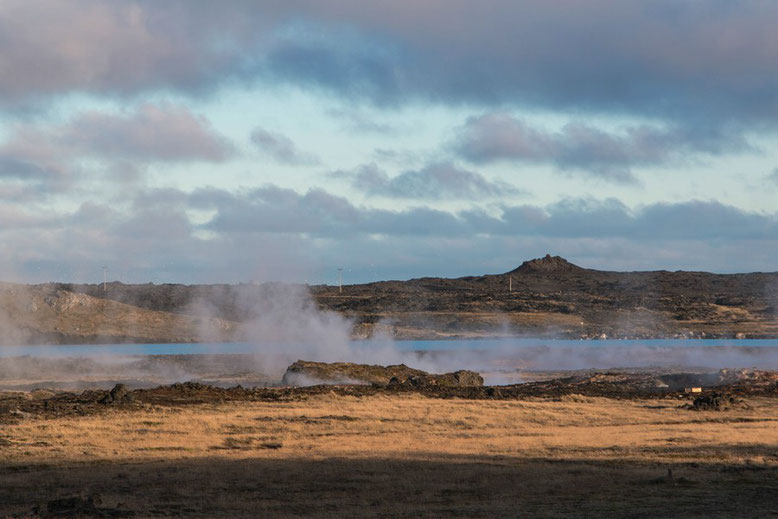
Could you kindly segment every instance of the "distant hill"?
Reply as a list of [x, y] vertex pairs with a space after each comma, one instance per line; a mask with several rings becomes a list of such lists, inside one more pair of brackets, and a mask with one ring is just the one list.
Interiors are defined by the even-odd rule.
[[585, 269], [571, 263], [565, 259], [559, 256], [546, 255], [546, 257], [529, 260], [524, 262], [517, 268], [509, 272], [509, 274], [538, 273], [558, 273], [562, 272], [567, 273], [577, 271], [584, 271]]
[[218, 318], [207, 318], [153, 310], [61, 289], [53, 285], [30, 286], [11, 284], [0, 284], [0, 344], [112, 343], [117, 342], [189, 342], [203, 340], [225, 340], [231, 337], [237, 324]]
[[[34, 342], [157, 341], [228, 340], [239, 336], [239, 327], [271, 311], [275, 312], [291, 290], [299, 300], [309, 291], [312, 297], [309, 306], [340, 313], [354, 322], [353, 337], [367, 337], [379, 332], [399, 338], [445, 338], [515, 336], [583, 338], [614, 337], [778, 337], [778, 273], [719, 274], [680, 271], [614, 272], [582, 268], [560, 257], [550, 255], [521, 263], [517, 268], [501, 274], [447, 278], [428, 277], [401, 281], [387, 281], [344, 286], [341, 293], [337, 287], [267, 284], [216, 285], [144, 284], [49, 284], [32, 286], [0, 285], [0, 328], [8, 330], [4, 336]], [[292, 304], [287, 312], [299, 307]]]

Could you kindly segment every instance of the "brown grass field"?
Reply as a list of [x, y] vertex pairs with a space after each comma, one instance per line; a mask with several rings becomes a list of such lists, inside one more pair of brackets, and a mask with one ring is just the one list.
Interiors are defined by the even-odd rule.
[[50, 499], [100, 496], [100, 505], [82, 512], [84, 516], [293, 517], [763, 517], [778, 514], [778, 398], [750, 397], [747, 407], [720, 412], [686, 410], [678, 398], [620, 400], [573, 395], [555, 399], [537, 398], [513, 401], [442, 400], [416, 395], [380, 395], [360, 398], [328, 394], [290, 402], [235, 402], [181, 406], [145, 406], [139, 410], [111, 409], [100, 415], [63, 418], [25, 417], [0, 429], [0, 516], [28, 517], [38, 505], [43, 515]]

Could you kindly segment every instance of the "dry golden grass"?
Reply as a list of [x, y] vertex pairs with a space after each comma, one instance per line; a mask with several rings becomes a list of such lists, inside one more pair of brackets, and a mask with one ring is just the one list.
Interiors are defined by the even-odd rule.
[[[681, 506], [720, 496], [723, 487], [742, 497], [754, 488], [773, 493], [762, 499], [760, 511], [778, 510], [778, 426], [778, 400], [758, 397], [749, 401], [751, 408], [717, 412], [696, 412], [679, 409], [680, 400], [614, 400], [573, 395], [556, 400], [488, 401], [437, 400], [416, 396], [378, 396], [366, 398], [320, 396], [301, 402], [267, 403], [229, 403], [178, 408], [152, 407], [139, 411], [113, 411], [106, 415], [64, 419], [24, 421], [0, 431], [0, 488], [15, 488], [4, 513], [21, 513], [54, 492], [86, 492], [97, 488], [132, 507], [141, 515], [173, 514], [185, 501], [191, 509], [177, 510], [185, 515], [249, 516], [258, 511], [284, 515], [312, 515], [315, 503], [329, 503], [321, 515], [363, 515], [369, 502], [390, 515], [514, 515], [523, 502], [534, 515], [580, 510], [583, 500], [599, 515], [623, 516], [625, 511], [665, 506], [669, 494], [677, 516]], [[257, 472], [275, 470], [277, 488], [270, 492]], [[686, 478], [650, 486], [671, 467]], [[393, 488], [401, 488], [407, 507], [398, 509], [391, 497]], [[133, 497], [135, 488], [146, 488], [155, 477], [158, 484], [146, 490], [151, 500]], [[622, 488], [641, 497], [625, 510]], [[287, 500], [271, 493], [286, 487]], [[206, 481], [219, 480], [218, 492]], [[586, 488], [591, 498], [579, 495]], [[717, 492], [707, 493], [713, 483]]]
[[[24, 422], [4, 428], [1, 450], [4, 460], [13, 462], [181, 459], [195, 456], [260, 457], [274, 456], [423, 458], [458, 455], [519, 458], [580, 459], [608, 459], [652, 461], [718, 462], [722, 460], [778, 464], [778, 408], [773, 399], [752, 399], [750, 409], [735, 409], [725, 412], [693, 412], [679, 409], [679, 400], [614, 400], [573, 395], [554, 400], [494, 401], [434, 400], [418, 396], [378, 396], [366, 398], [325, 396], [294, 403], [237, 403], [179, 408], [159, 407], [137, 412], [116, 411], [103, 416]], [[261, 446], [266, 443], [281, 443], [283, 448], [269, 453]]]

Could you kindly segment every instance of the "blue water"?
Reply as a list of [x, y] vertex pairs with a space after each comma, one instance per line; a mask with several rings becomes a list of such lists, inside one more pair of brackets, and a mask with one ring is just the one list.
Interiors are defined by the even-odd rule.
[[646, 347], [664, 348], [695, 347], [778, 347], [778, 339], [645, 339], [623, 340], [613, 339], [597, 340], [509, 338], [504, 339], [453, 340], [449, 341], [434, 340], [402, 341], [396, 343], [398, 348], [408, 351], [453, 350], [485, 350], [498, 349], [547, 347], [552, 348], [556, 347], [589, 349], [594, 348], [615, 348]]
[[[552, 339], [523, 339], [512, 338], [504, 339], [396, 341], [392, 346], [401, 351], [500, 351], [505, 352], [536, 348], [586, 351], [600, 349], [616, 349], [627, 351], [634, 348], [681, 349], [691, 348], [724, 347], [728, 349], [749, 348], [778, 348], [778, 339], [656, 339], [634, 340], [574, 340]], [[235, 343], [186, 343], [152, 344], [67, 345], [45, 346], [0, 346], [0, 358], [24, 356], [37, 357], [75, 357], [147, 355], [216, 354], [235, 354], [260, 352], [264, 350], [272, 350], [285, 349], [274, 345], [237, 342]], [[353, 348], [369, 350], [377, 345], [368, 341], [354, 341]]]

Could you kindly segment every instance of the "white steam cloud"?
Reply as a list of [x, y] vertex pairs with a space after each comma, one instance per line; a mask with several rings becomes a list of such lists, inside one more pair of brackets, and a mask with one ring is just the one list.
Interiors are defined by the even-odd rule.
[[[566, 341], [507, 339], [475, 341], [397, 342], [386, 336], [364, 341], [352, 341], [351, 336], [354, 323], [339, 313], [321, 309], [305, 285], [265, 284], [256, 289], [239, 291], [231, 302], [233, 312], [244, 317], [233, 338], [243, 342], [229, 354], [224, 354], [225, 345], [215, 343], [211, 346], [178, 345], [174, 353], [168, 345], [162, 347], [166, 355], [133, 355], [113, 353], [109, 347], [91, 346], [89, 354], [78, 353], [85, 358], [64, 358], [61, 352], [68, 347], [32, 347], [20, 350], [25, 356], [8, 357], [16, 351], [7, 347], [0, 351], [0, 388], [30, 389], [34, 387], [57, 387], [61, 388], [108, 387], [117, 381], [138, 387], [195, 380], [222, 385], [268, 385], [279, 382], [287, 366], [297, 360], [370, 364], [401, 364], [435, 373], [469, 369], [482, 373], [487, 384], [516, 383], [528, 378], [530, 372], [623, 368], [644, 368], [710, 370], [725, 368], [745, 368], [778, 369], [778, 341], [770, 341], [771, 347], [750, 346], [742, 342], [713, 346], [697, 341], [658, 342], [654, 341]], [[187, 313], [200, 317], [199, 337], [215, 338], [224, 332], [218, 318], [225, 309], [207, 298], [201, 298], [188, 307]], [[6, 342], [24, 342], [24, 334], [9, 316], [19, 312], [6, 301], [0, 307], [0, 329]], [[197, 355], [186, 354], [188, 349], [199, 351]], [[415, 351], [411, 347], [420, 347], [425, 351]]]

